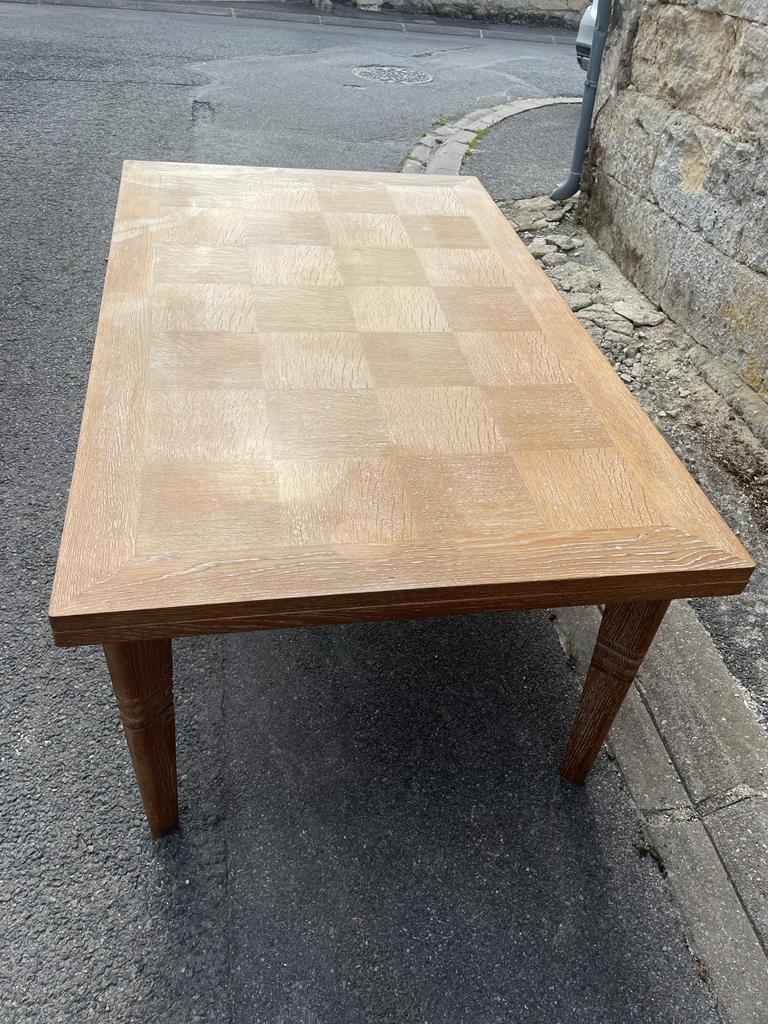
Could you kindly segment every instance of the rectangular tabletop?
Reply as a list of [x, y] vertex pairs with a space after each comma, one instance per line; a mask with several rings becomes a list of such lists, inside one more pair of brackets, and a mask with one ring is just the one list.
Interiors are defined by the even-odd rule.
[[55, 640], [64, 645], [231, 630], [478, 610], [733, 593], [744, 588], [754, 564], [616, 375], [476, 178], [134, 162], [125, 163], [89, 385], [50, 611]]

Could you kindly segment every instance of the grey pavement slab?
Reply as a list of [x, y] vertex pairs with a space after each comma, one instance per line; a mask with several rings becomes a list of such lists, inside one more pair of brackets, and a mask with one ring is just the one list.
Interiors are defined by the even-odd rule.
[[691, 806], [687, 793], [648, 712], [636, 689], [632, 687], [610, 731], [609, 745], [622, 766], [622, 772], [637, 806], [643, 811], [679, 811], [688, 812]]
[[697, 820], [680, 822], [658, 817], [648, 821], [648, 831], [669, 874], [682, 915], [686, 921], [694, 950], [703, 962], [718, 965], [717, 986], [718, 1005], [725, 1021], [735, 1024], [763, 1024], [768, 1018], [768, 976], [765, 954], [701, 822]]
[[[714, 1024], [718, 1018], [694, 969], [662, 880], [650, 858], [638, 856], [640, 822], [615, 771], [603, 758], [587, 790], [563, 787], [555, 772], [577, 696], [543, 613], [192, 639], [174, 645], [183, 830], [159, 843], [147, 835], [100, 650], [55, 651], [44, 619], [81, 413], [122, 159], [143, 158], [394, 169], [430, 122], [518, 96], [568, 92], [580, 77], [566, 48], [428, 37], [146, 13], [0, 4], [0, 74], [4, 80], [0, 140], [0, 272], [4, 281], [2, 343], [4, 587], [0, 602], [4, 663], [0, 744], [0, 1019], [16, 1022], [262, 1022], [361, 1019], [446, 1021], [647, 1021]], [[351, 68], [370, 63], [428, 66], [435, 85], [408, 88], [360, 83]]]
[[751, 918], [765, 947], [768, 947], [768, 800], [764, 797], [752, 797], [722, 808], [706, 817], [706, 825], [725, 867]]
[[[463, 173], [478, 176], [496, 201], [519, 199], [548, 194], [568, 174], [581, 109], [579, 104], [563, 104], [520, 113], [490, 128], [464, 162]], [[549, 95], [582, 95], [584, 80], [582, 76], [573, 90], [553, 92]]]
[[737, 787], [745, 785], [757, 791], [764, 791], [768, 782], [768, 738], [745, 701], [743, 691], [708, 642], [708, 634], [689, 605], [675, 601], [645, 662], [641, 685], [677, 767], [695, 804], [705, 801], [716, 802]]
[[458, 174], [460, 165], [465, 152], [465, 146], [464, 142], [450, 140], [442, 145], [437, 152], [431, 159], [426, 169], [426, 173], [437, 174]]

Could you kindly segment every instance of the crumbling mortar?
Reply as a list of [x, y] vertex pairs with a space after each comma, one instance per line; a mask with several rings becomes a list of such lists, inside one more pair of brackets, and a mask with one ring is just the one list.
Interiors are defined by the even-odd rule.
[[682, 804], [675, 807], [647, 809], [643, 811], [643, 815], [646, 820], [651, 821], [654, 819], [666, 819], [672, 822], [681, 822], [694, 820], [698, 817], [694, 808], [689, 805]]
[[741, 785], [721, 793], [710, 794], [695, 805], [697, 813], [702, 820], [723, 810], [747, 801], [764, 799], [768, 796], [768, 792], [756, 790], [747, 785]]

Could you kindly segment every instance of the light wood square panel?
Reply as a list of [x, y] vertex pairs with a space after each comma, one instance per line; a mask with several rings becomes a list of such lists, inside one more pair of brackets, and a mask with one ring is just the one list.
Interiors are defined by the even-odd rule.
[[510, 449], [573, 448], [579, 449], [610, 444], [610, 439], [602, 422], [582, 391], [572, 385], [523, 385], [516, 387], [485, 387], [483, 393], [491, 407], [498, 431]]
[[361, 332], [413, 333], [413, 334], [438, 332], [449, 329], [447, 320], [434, 291], [429, 288], [394, 286], [350, 287], [346, 290], [352, 310], [356, 328]]
[[516, 289], [509, 287], [504, 288], [482, 287], [435, 287], [435, 294], [445, 316], [449, 329], [460, 332], [469, 332], [481, 330], [498, 331], [520, 331], [535, 330], [537, 325], [529, 306]]
[[375, 286], [427, 286], [429, 282], [416, 253], [410, 248], [340, 248], [335, 250], [343, 283], [352, 286], [358, 285]]
[[489, 406], [481, 389], [476, 387], [398, 387], [394, 388], [379, 388], [377, 392], [391, 438], [399, 450], [410, 454], [421, 454], [426, 457], [434, 453], [445, 454], [486, 453], [506, 450]]
[[322, 209], [316, 191], [312, 185], [299, 181], [275, 183], [259, 179], [251, 174], [221, 176], [201, 174], [193, 181], [188, 176], [170, 173], [162, 176], [159, 199], [161, 206], [181, 206], [196, 207], [257, 209], [271, 211], [318, 211]]
[[252, 389], [194, 389], [178, 388], [150, 389], [146, 393], [145, 429], [143, 455], [148, 460], [205, 461], [214, 463], [262, 459], [271, 455], [269, 433], [264, 391]]
[[254, 361], [263, 367], [262, 376], [265, 388], [272, 391], [322, 390], [340, 391], [369, 387], [373, 385], [361, 338], [357, 333], [280, 333], [259, 335], [254, 342]]
[[326, 215], [327, 230], [333, 245], [342, 248], [350, 248], [358, 250], [369, 249], [412, 248], [402, 220], [394, 214], [370, 213], [361, 213], [335, 213]]
[[[160, 209], [153, 222], [156, 250], [160, 245], [190, 247], [205, 241], [208, 247], [246, 244], [252, 239], [248, 224], [249, 216], [248, 211], [204, 208], [186, 208], [177, 206]], [[132, 234], [140, 234], [145, 228], [132, 226], [122, 231], [130, 230]]]
[[349, 303], [349, 291], [342, 288], [298, 286], [200, 285], [157, 285], [155, 289], [156, 301], [154, 322], [158, 330], [168, 332], [207, 332], [312, 331], [319, 327], [331, 331], [346, 331], [354, 329], [355, 323]]
[[406, 333], [369, 333], [360, 335], [362, 346], [374, 386], [408, 386], [418, 381], [425, 386], [470, 386], [475, 384], [475, 376], [454, 334], [447, 332], [415, 335]]
[[443, 187], [435, 187], [427, 186], [416, 188], [410, 184], [401, 186], [389, 186], [388, 192], [398, 213], [408, 216], [433, 216], [466, 217], [467, 212], [454, 190], [450, 190]]
[[50, 608], [57, 643], [107, 643], [219, 631], [489, 609], [644, 600], [740, 591], [753, 563], [621, 382], [475, 178], [129, 162], [124, 168], [86, 403]]
[[324, 212], [337, 213], [396, 214], [398, 209], [387, 188], [382, 185], [360, 183], [352, 187], [335, 186], [329, 183], [316, 188], [319, 205]]
[[330, 245], [330, 237], [325, 217], [321, 212], [282, 210], [224, 209], [205, 208], [165, 208], [158, 217], [157, 228], [158, 240], [184, 245], [206, 244], [210, 246], [223, 244], [278, 245]]
[[148, 381], [150, 388], [215, 389], [260, 389], [264, 383], [264, 374], [262, 365], [263, 335], [229, 332], [158, 333], [151, 336], [149, 348]]
[[540, 330], [508, 332], [462, 332], [455, 335], [460, 349], [477, 383], [502, 386], [530, 384], [556, 384], [573, 383], [571, 378], [553, 347], [547, 343]]
[[376, 393], [371, 390], [305, 390], [301, 391], [275, 391], [267, 394], [267, 413], [275, 458], [289, 458], [293, 455], [309, 458], [320, 457], [359, 456], [384, 453], [389, 445], [389, 438]]
[[282, 506], [292, 542], [298, 545], [318, 546], [342, 544], [388, 544], [410, 540], [412, 535], [411, 509], [397, 461], [388, 457], [336, 458], [277, 459], [275, 464]]
[[221, 553], [246, 557], [255, 548], [281, 547], [289, 543], [289, 533], [272, 460], [254, 458], [246, 462], [206, 462], [180, 461], [146, 462], [141, 474], [136, 535], [136, 556], [152, 558], [159, 549], [177, 558], [185, 558], [191, 544]]
[[617, 527], [646, 527], [663, 525], [662, 518], [626, 463], [613, 447], [597, 447], [572, 450], [567, 448], [546, 450], [534, 449], [516, 451], [514, 457], [519, 474], [542, 521], [556, 529], [602, 530]]
[[153, 288], [154, 303], [148, 307], [153, 333], [249, 333], [259, 329], [260, 323], [256, 316], [253, 298], [253, 289], [251, 283], [231, 284], [226, 283], [166, 284], [157, 281]]
[[343, 281], [333, 248], [328, 246], [283, 245], [252, 246], [249, 250], [252, 283], [258, 285], [298, 286], [305, 287], [334, 287], [342, 285]]
[[187, 284], [191, 283], [214, 284], [250, 284], [252, 280], [251, 258], [248, 249], [241, 245], [208, 245], [192, 246], [170, 243], [161, 243], [156, 246], [153, 278], [155, 284]]
[[481, 233], [477, 224], [471, 217], [446, 215], [402, 215], [402, 222], [410, 243], [416, 249], [428, 247], [449, 248], [486, 247], [487, 243]]
[[[400, 460], [400, 472], [405, 483], [408, 502], [412, 512], [412, 530], [415, 537], [443, 536], [461, 538], [498, 536], [513, 523], [516, 531], [536, 531], [546, 529], [546, 525], [526, 487], [513, 459], [503, 454], [432, 456], [428, 458], [406, 457]], [[472, 506], [463, 499], [468, 490], [473, 494]]]
[[230, 218], [235, 219], [241, 224], [244, 240], [254, 245], [271, 244], [294, 245], [330, 245], [330, 239], [325, 218], [319, 212], [269, 211], [229, 214]]
[[474, 286], [485, 289], [511, 287], [515, 285], [515, 275], [512, 267], [504, 262], [495, 251], [489, 248], [436, 248], [417, 249], [418, 256], [429, 284], [434, 286], [464, 288]]

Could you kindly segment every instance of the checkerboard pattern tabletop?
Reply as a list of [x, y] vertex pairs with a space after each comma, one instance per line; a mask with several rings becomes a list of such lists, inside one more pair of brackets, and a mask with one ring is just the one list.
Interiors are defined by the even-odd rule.
[[[160, 172], [157, 209], [162, 221], [152, 252], [152, 318], [137, 554], [189, 550], [190, 534], [221, 550], [245, 554], [255, 547], [411, 540], [422, 536], [508, 533], [554, 526], [567, 529], [662, 524], [661, 519], [618, 454], [597, 414], [546, 341], [527, 301], [516, 286], [515, 269], [487, 239], [454, 186], [361, 182], [354, 187], [316, 180], [284, 181], [246, 170], [225, 175]], [[566, 503], [551, 500], [565, 472], [574, 478]]]
[[[74, 608], [123, 606], [197, 601], [215, 574], [234, 582], [237, 599], [374, 586], [419, 587], [428, 561], [436, 584], [558, 578], [563, 575], [688, 568], [703, 555], [721, 569], [735, 553], [720, 519], [615, 376], [475, 179], [132, 162], [125, 166], [57, 592]], [[330, 581], [324, 570], [335, 552], [347, 566]]]

